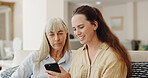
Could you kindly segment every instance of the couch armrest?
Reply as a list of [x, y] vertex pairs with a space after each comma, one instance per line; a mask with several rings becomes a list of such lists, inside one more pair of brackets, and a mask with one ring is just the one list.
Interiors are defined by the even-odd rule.
[[[39, 51], [37, 50], [20, 50], [14, 53], [14, 58], [12, 63], [12, 67], [14, 67], [20, 65], [23, 60], [32, 52]], [[76, 51], [77, 50], [72, 50], [72, 52]]]
[[129, 53], [131, 57], [132, 62], [148, 62], [148, 57], [147, 59], [148, 55], [148, 51], [129, 51]]
[[14, 53], [14, 58], [12, 63], [12, 67], [20, 65], [22, 61], [27, 57], [25, 56], [27, 56], [33, 51], [27, 50], [20, 50]]

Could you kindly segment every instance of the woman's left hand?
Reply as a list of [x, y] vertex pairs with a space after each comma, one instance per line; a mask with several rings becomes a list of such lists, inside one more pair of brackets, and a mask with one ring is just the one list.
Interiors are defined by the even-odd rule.
[[61, 73], [56, 72], [47, 70], [45, 72], [48, 77], [49, 78], [71, 78], [71, 77], [70, 73], [65, 71], [62, 67], [63, 66], [59, 66], [59, 67], [61, 71]]

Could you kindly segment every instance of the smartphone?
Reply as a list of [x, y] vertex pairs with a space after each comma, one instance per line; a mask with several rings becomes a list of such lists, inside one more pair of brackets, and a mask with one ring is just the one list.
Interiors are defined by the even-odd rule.
[[51, 64], [46, 64], [43, 66], [47, 69], [46, 70], [54, 71], [60, 73], [61, 73], [61, 69], [60, 71], [59, 66], [57, 63], [49, 63]]

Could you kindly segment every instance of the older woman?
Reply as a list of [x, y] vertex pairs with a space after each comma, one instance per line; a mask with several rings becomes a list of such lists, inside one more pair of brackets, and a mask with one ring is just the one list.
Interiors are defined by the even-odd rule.
[[46, 64], [54, 63], [58, 63], [64, 70], [69, 71], [72, 57], [71, 58], [71, 53], [69, 41], [69, 36], [68, 29], [66, 25], [62, 20], [63, 19], [57, 18], [51, 18], [47, 23], [47, 24], [43, 33], [43, 37], [39, 52], [34, 52], [27, 57], [19, 67], [12, 75], [11, 78], [30, 78], [28, 77], [35, 78], [47, 78], [47, 75], [45, 73], [46, 70], [44, 66]]

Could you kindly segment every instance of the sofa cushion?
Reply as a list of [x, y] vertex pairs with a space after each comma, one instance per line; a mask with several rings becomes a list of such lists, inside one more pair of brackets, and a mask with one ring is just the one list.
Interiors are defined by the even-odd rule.
[[148, 55], [148, 51], [129, 51], [129, 53], [131, 57], [132, 62], [148, 62], [148, 57], [147, 59]]
[[132, 62], [132, 73], [131, 78], [147, 78], [148, 76], [148, 62]]
[[27, 56], [32, 52], [34, 51], [26, 50], [21, 50], [19, 51], [18, 51], [14, 53], [14, 58], [12, 63], [12, 67], [20, 65], [21, 63], [26, 57]]

